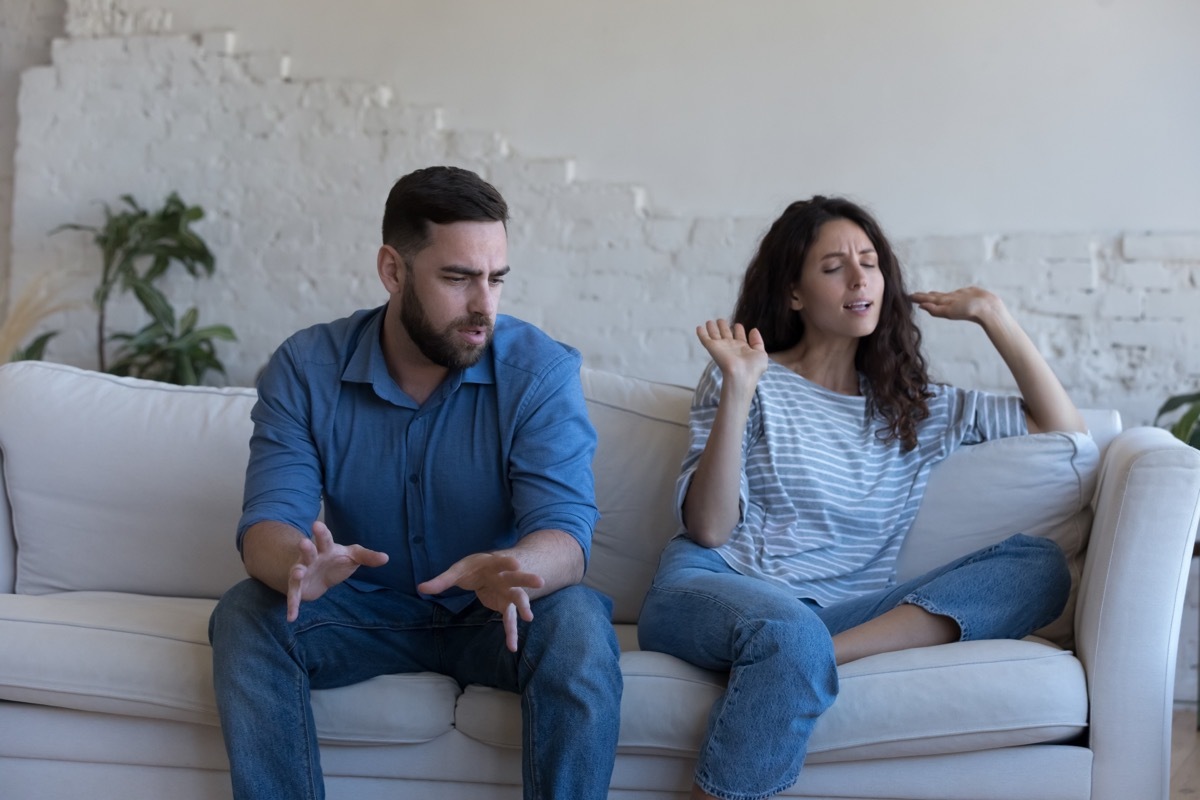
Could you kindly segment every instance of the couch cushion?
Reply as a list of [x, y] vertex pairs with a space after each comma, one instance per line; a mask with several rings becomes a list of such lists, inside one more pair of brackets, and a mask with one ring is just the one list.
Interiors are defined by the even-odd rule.
[[[0, 666], [0, 699], [98, 712], [214, 725], [218, 723], [212, 686], [211, 651], [206, 633], [214, 600], [139, 596], [115, 593], [76, 592], [43, 595], [0, 595], [0, 642], [4, 642]], [[382, 676], [353, 686], [312, 692], [314, 714], [320, 739], [345, 743], [408, 743], [429, 741], [451, 730], [458, 685], [452, 678], [430, 673]]]
[[[975, 641], [901, 651], [862, 659], [839, 668], [840, 692], [836, 703], [820, 718], [810, 743], [809, 763], [951, 753], [1070, 739], [1085, 729], [1088, 712], [1085, 678], [1080, 662], [1068, 652], [1031, 638], [1023, 641]], [[723, 690], [726, 676], [697, 668], [665, 654], [638, 651], [622, 653], [624, 688], [619, 746], [620, 752], [696, 756], [713, 702]], [[517, 749], [521, 741], [519, 700], [515, 694], [470, 685], [459, 700], [455, 723], [459, 731], [487, 744]]]
[[990, 441], [960, 448], [932, 469], [923, 503], [901, 549], [897, 563], [896, 580], [903, 581], [1019, 532], [1053, 539], [1066, 553], [1072, 577], [1071, 597], [1061, 617], [1037, 633], [1067, 649], [1073, 646], [1075, 596], [1081, 572], [1091, 525], [1090, 503], [1098, 470], [1099, 450], [1090, 436], [1080, 433], [1044, 433]]
[[112, 376], [44, 362], [20, 362], [0, 368], [0, 447], [17, 551], [16, 591], [31, 594], [72, 590], [123, 591], [162, 595], [215, 598], [245, 575], [234, 542], [251, 430], [249, 411], [255, 400], [254, 390], [178, 386]]
[[674, 487], [688, 443], [688, 418], [693, 391], [688, 388], [645, 381], [585, 368], [580, 372], [590, 418], [597, 430], [599, 441], [593, 465], [597, 498], [601, 518], [595, 529], [591, 557], [585, 583], [614, 599], [614, 622], [635, 623], [665, 543], [676, 533], [678, 527], [673, 506]]

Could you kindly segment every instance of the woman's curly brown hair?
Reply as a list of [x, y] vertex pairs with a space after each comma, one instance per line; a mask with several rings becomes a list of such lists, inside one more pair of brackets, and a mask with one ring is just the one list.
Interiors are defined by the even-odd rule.
[[880, 415], [886, 424], [878, 433], [884, 441], [899, 440], [906, 451], [917, 446], [917, 424], [928, 417], [929, 382], [926, 361], [921, 352], [921, 333], [916, 325], [898, 260], [877, 222], [865, 209], [846, 199], [815, 196], [809, 200], [792, 202], [770, 227], [746, 271], [733, 315], [734, 323], [741, 323], [748, 331], [757, 327], [769, 353], [785, 350], [800, 342], [806, 332], [801, 315], [790, 308], [789, 299], [809, 250], [826, 222], [842, 218], [859, 225], [874, 245], [885, 284], [878, 325], [872, 333], [859, 341], [854, 364], [867, 381], [867, 413]]

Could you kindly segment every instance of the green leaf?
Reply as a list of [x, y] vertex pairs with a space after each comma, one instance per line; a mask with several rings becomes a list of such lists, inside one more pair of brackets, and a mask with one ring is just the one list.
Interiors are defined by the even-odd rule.
[[19, 349], [12, 354], [10, 361], [38, 360], [42, 360], [46, 346], [58, 333], [58, 331], [52, 331], [41, 334], [37, 337], [29, 344], [23, 348]]
[[1185, 442], [1189, 442], [1196, 430], [1200, 421], [1200, 401], [1189, 408], [1184, 414], [1170, 429], [1173, 435]]
[[1178, 395], [1168, 398], [1159, 409], [1155, 417], [1155, 423], [1156, 425], [1161, 417], [1187, 404], [1200, 402], [1200, 392], [1190, 394]]
[[157, 288], [146, 282], [137, 279], [132, 285], [133, 291], [139, 302], [150, 316], [168, 329], [173, 331], [176, 325], [174, 309], [164, 295]]
[[199, 313], [197, 308], [193, 306], [187, 310], [181, 320], [179, 326], [179, 330], [181, 334], [188, 334], [193, 330], [198, 320]]

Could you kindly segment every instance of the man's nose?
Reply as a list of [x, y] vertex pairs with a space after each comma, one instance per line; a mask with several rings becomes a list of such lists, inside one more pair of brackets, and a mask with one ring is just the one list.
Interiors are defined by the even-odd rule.
[[495, 293], [491, 289], [490, 285], [482, 285], [476, 287], [471, 296], [468, 309], [471, 314], [481, 314], [491, 317], [495, 315], [497, 304], [497, 298]]

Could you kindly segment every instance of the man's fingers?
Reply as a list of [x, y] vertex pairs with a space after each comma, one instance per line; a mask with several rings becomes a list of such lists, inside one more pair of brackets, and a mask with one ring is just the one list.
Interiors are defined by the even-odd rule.
[[457, 583], [464, 571], [461, 561], [456, 563], [439, 575], [420, 584], [416, 588], [422, 594], [434, 595], [439, 594]]
[[544, 579], [540, 576], [534, 573], [518, 571], [513, 570], [501, 573], [500, 577], [503, 584], [511, 588], [536, 589], [541, 588], [544, 584]]
[[299, 563], [293, 566], [289, 574], [287, 597], [287, 622], [294, 622], [298, 617], [299, 609], [302, 597], [303, 580], [307, 572], [306, 566]]
[[312, 529], [312, 539], [318, 552], [324, 552], [330, 549], [334, 542], [331, 532], [327, 526], [322, 522], [318, 520], [313, 522]]
[[519, 596], [515, 603], [518, 615], [523, 620], [527, 622], [532, 622], [533, 616], [530, 599], [524, 591], [518, 591]]
[[374, 567], [382, 566], [388, 562], [389, 556], [385, 553], [378, 551], [371, 550], [360, 545], [351, 545], [347, 547], [347, 552], [355, 562], [363, 566]]
[[516, 653], [518, 648], [518, 636], [517, 609], [515, 604], [511, 603], [506, 608], [503, 615], [503, 621], [505, 632], [507, 649], [511, 652]]
[[439, 594], [454, 586], [479, 593], [493, 595], [513, 589], [538, 589], [544, 585], [544, 579], [537, 574], [519, 570], [519, 562], [515, 557], [490, 554], [476, 554], [458, 561], [441, 574], [418, 585], [417, 589], [421, 594], [434, 595]]

